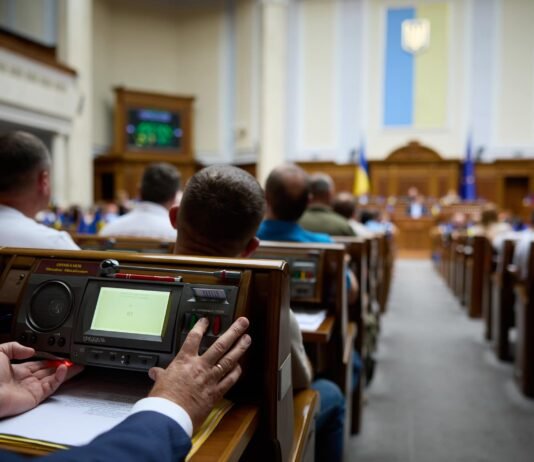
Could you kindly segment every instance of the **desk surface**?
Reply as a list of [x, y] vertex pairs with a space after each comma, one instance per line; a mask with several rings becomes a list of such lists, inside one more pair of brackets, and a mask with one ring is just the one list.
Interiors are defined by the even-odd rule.
[[235, 405], [224, 417], [210, 436], [190, 460], [194, 462], [212, 461], [216, 460], [221, 461], [238, 461], [252, 438], [258, 426], [259, 420], [259, 407], [250, 405]]
[[327, 316], [318, 328], [314, 331], [310, 331], [302, 330], [302, 333], [304, 342], [315, 343], [327, 343], [330, 339], [332, 334], [335, 321], [335, 316]]

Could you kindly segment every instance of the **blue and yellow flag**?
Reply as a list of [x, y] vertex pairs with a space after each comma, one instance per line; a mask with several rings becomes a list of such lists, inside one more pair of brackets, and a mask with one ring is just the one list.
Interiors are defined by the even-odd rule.
[[[423, 2], [415, 7], [393, 6], [387, 9], [385, 33], [386, 33], [383, 123], [387, 127], [441, 128], [447, 125], [449, 93], [449, 56], [453, 56], [456, 51], [450, 49], [450, 2], [441, 2]], [[417, 51], [417, 44], [422, 47]]]
[[367, 163], [365, 156], [365, 149], [363, 141], [359, 151], [359, 156], [357, 165], [355, 167], [355, 172], [353, 190], [353, 194], [357, 196], [361, 196], [368, 195], [370, 191], [369, 169]]
[[472, 153], [472, 137], [470, 133], [469, 135], [467, 143], [466, 155], [463, 163], [462, 170], [462, 176], [460, 186], [460, 195], [463, 200], [470, 201], [475, 201], [476, 199], [475, 167], [475, 165]]

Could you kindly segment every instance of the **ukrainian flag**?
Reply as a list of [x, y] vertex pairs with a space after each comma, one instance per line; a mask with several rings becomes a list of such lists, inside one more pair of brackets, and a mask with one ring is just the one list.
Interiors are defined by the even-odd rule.
[[353, 191], [353, 195], [359, 196], [368, 195], [370, 191], [369, 171], [365, 155], [365, 150], [363, 142], [359, 151], [359, 158], [358, 163], [355, 168], [355, 173]]
[[[423, 4], [416, 7], [387, 8], [387, 15], [384, 96], [384, 127], [437, 128], [446, 126], [447, 120], [448, 79], [449, 69], [449, 5], [443, 2]], [[429, 22], [430, 30], [428, 47], [419, 52], [411, 52], [404, 49], [402, 43], [403, 38], [402, 34], [403, 26], [414, 24], [415, 20], [425, 20]]]

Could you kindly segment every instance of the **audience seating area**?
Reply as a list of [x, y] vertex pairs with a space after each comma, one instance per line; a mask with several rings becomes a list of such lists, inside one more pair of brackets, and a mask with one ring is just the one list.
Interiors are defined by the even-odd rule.
[[[289, 352], [288, 316], [287, 311], [290, 306], [299, 311], [327, 309], [327, 317], [315, 331], [303, 331], [307, 351], [317, 372], [337, 383], [345, 393], [347, 409], [345, 431], [346, 438], [359, 431], [362, 425], [362, 391], [367, 379], [363, 372], [358, 387], [352, 388], [352, 355], [355, 350], [367, 363], [374, 354], [365, 337], [370, 318], [379, 323], [380, 314], [385, 311], [392, 270], [394, 248], [392, 238], [381, 235], [368, 239], [338, 237], [335, 244], [303, 244], [263, 242], [252, 259], [189, 258], [172, 255], [174, 243], [134, 238], [111, 239], [84, 235], [74, 235], [75, 241], [84, 249], [80, 252], [58, 251], [51, 256], [47, 251], [15, 249], [0, 249], [0, 301], [2, 325], [2, 342], [12, 339], [13, 316], [23, 296], [28, 278], [45, 258], [49, 262], [62, 260], [96, 263], [108, 258], [146, 267], [143, 273], [158, 275], [158, 268], [199, 269], [220, 268], [243, 271], [240, 287], [244, 294], [243, 306], [248, 308], [253, 327], [251, 331], [255, 347], [245, 366], [246, 372], [237, 391], [230, 394], [238, 403], [199, 450], [193, 460], [236, 460], [242, 456], [249, 460], [270, 453], [269, 460], [293, 461], [314, 460], [314, 417], [319, 405], [317, 393], [312, 390], [302, 390], [295, 393], [285, 393], [280, 387], [287, 386], [287, 359]], [[310, 260], [316, 263], [311, 291], [300, 292], [303, 286], [297, 263]], [[345, 272], [347, 267], [353, 268], [360, 285], [357, 301], [348, 304]], [[189, 281], [213, 282], [203, 276], [189, 276]]]

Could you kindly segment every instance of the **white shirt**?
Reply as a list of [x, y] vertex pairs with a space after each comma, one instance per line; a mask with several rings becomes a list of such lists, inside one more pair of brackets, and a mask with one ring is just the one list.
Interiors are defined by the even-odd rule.
[[192, 436], [193, 428], [191, 418], [183, 408], [175, 403], [165, 398], [152, 397], [148, 397], [140, 400], [135, 403], [130, 413], [132, 414], [144, 411], [154, 411], [165, 415], [175, 421], [187, 434], [190, 438]]
[[35, 248], [65, 250], [79, 250], [79, 248], [73, 241], [69, 234], [63, 231], [58, 231], [38, 223], [34, 220], [26, 216], [18, 210], [4, 205], [0, 205], [0, 246], [7, 247]]
[[528, 267], [529, 263], [530, 247], [534, 240], [534, 231], [529, 230], [522, 233], [522, 237], [517, 241], [514, 252], [513, 263], [517, 267], [519, 280], [523, 280], [526, 279], [528, 275]]
[[177, 237], [177, 231], [172, 226], [170, 222], [168, 209], [158, 204], [150, 202], [141, 202], [136, 205], [132, 211], [116, 219], [112, 222], [104, 226], [98, 234], [102, 236], [117, 236], [144, 237], [170, 241], [175, 241]]
[[353, 219], [349, 219], [348, 222], [351, 227], [355, 233], [357, 237], [369, 238], [374, 236], [374, 233], [367, 228], [366, 226], [359, 222]]

